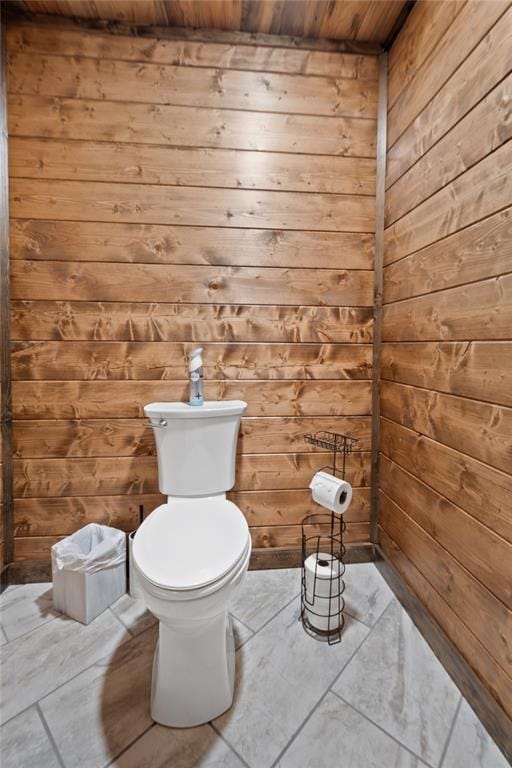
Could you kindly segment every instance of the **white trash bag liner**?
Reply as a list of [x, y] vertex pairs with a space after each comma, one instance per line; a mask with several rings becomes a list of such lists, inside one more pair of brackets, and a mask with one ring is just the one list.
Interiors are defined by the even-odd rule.
[[53, 603], [57, 610], [85, 624], [89, 623], [126, 592], [126, 534], [121, 530], [98, 524], [89, 524], [77, 532], [55, 544], [52, 549]]
[[116, 566], [126, 561], [126, 534], [121, 530], [98, 524], [91, 523], [54, 545], [52, 549], [56, 566], [60, 570], [71, 570], [83, 573], [94, 573], [103, 569]]

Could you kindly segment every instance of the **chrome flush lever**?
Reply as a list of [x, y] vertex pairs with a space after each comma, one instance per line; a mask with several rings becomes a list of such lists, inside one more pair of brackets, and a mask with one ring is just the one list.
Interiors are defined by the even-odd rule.
[[150, 428], [166, 428], [167, 426], [167, 420], [163, 418], [160, 418], [158, 424], [155, 424], [150, 421], [144, 423], [144, 426]]

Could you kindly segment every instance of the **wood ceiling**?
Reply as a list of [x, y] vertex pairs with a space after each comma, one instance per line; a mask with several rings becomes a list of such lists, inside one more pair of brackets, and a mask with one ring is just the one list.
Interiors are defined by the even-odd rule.
[[314, 38], [362, 41], [385, 43], [393, 31], [402, 10], [408, 3], [404, 0], [26, 0], [10, 4], [11, 8], [34, 13], [129, 23], [139, 25], [191, 27], [237, 30], [254, 33], [265, 33]]

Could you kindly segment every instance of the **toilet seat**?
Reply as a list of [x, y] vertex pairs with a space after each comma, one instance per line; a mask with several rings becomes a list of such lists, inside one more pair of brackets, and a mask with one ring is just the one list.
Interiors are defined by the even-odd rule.
[[160, 589], [182, 592], [199, 589], [223, 580], [224, 576], [234, 569], [247, 552], [250, 542], [249, 529], [245, 518], [239, 508], [222, 495], [208, 497], [172, 499], [156, 508], [141, 525], [134, 539], [133, 555], [137, 568], [152, 585]]

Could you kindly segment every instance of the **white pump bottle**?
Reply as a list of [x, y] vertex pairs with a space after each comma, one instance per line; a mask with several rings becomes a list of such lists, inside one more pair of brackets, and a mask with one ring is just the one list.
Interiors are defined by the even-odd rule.
[[202, 348], [196, 348], [190, 353], [189, 362], [189, 371], [190, 387], [189, 404], [192, 406], [201, 406], [204, 404], [203, 397], [203, 375]]

